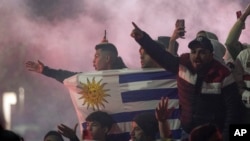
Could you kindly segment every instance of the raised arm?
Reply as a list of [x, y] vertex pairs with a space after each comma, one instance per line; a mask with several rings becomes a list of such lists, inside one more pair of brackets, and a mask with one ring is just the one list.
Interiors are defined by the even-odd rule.
[[38, 60], [38, 62], [31, 61], [27, 61], [25, 64], [26, 68], [30, 71], [36, 72], [55, 79], [60, 82], [63, 83], [64, 79], [65, 79], [74, 75], [78, 73], [77, 72], [73, 72], [65, 70], [61, 70], [61, 69], [58, 70], [50, 68], [49, 67], [44, 65], [41, 61]]
[[246, 18], [250, 15], [250, 5], [249, 3], [246, 9], [240, 18], [241, 21], [244, 22], [245, 22]]
[[225, 44], [229, 52], [233, 59], [234, 60], [235, 60], [240, 51], [244, 49], [244, 48], [239, 40], [241, 34], [245, 21], [250, 14], [250, 3], [242, 15], [236, 22], [231, 29], [226, 40]]
[[132, 31], [131, 35], [145, 50], [157, 63], [165, 69], [170, 71], [174, 73], [177, 73], [178, 71], [179, 62], [179, 58], [166, 51], [157, 44], [148, 34], [143, 31], [134, 23], [132, 23], [134, 27], [133, 31]]
[[185, 33], [186, 32], [183, 27], [176, 27], [170, 39], [169, 44], [167, 50], [167, 51], [173, 54], [175, 54], [176, 46], [176, 42], [177, 44], [176, 40], [179, 38], [185, 38], [182, 36], [180, 36], [180, 33]]

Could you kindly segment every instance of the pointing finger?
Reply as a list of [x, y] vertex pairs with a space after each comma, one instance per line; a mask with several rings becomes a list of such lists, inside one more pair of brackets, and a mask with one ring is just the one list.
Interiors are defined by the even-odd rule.
[[133, 25], [135, 29], [139, 29], [139, 28], [133, 21], [132, 24]]

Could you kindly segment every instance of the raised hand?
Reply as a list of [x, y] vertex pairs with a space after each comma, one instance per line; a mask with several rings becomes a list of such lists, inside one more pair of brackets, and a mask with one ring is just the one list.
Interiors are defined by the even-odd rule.
[[172, 109], [168, 109], [168, 98], [166, 97], [167, 98], [162, 97], [160, 102], [159, 102], [158, 106], [155, 111], [156, 119], [161, 122], [166, 121], [168, 117], [169, 117], [172, 112]]
[[74, 128], [75, 129], [72, 129], [69, 127], [63, 124], [58, 125], [58, 132], [65, 137], [70, 139], [74, 139], [77, 138], [76, 132], [77, 126], [78, 128], [78, 123], [77, 123]]
[[174, 110], [172, 109], [168, 109], [168, 98], [166, 97], [167, 98], [162, 97], [160, 102], [159, 102], [158, 106], [155, 111], [156, 118], [158, 121], [159, 131], [161, 139], [162, 139], [166, 140], [165, 139], [170, 137], [171, 135], [170, 125], [169, 124], [167, 120], [172, 112]]
[[171, 37], [171, 40], [175, 40], [174, 41], [179, 38], [180, 38], [184, 39], [185, 37], [184, 36], [180, 36], [180, 33], [184, 33], [182, 32], [186, 33], [185, 29], [184, 29], [180, 27], [176, 27]]
[[132, 37], [137, 40], [141, 39], [143, 36], [143, 32], [133, 21], [132, 24], [134, 27], [133, 31], [132, 29], [131, 37]]
[[42, 72], [44, 68], [44, 64], [38, 60], [38, 62], [30, 61], [25, 62], [25, 64], [26, 68], [30, 71], [33, 71], [38, 73], [42, 73]]

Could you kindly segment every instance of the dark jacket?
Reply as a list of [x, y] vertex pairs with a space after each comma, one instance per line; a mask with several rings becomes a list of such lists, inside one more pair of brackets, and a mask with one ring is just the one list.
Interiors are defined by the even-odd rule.
[[240, 96], [238, 92], [237, 86], [230, 71], [223, 65], [214, 59], [204, 71], [203, 69], [203, 73], [198, 73], [194, 70], [192, 66], [189, 58], [189, 54], [183, 54], [179, 57], [174, 56], [167, 52], [163, 49], [157, 46], [157, 45], [145, 32], [143, 38], [137, 41], [153, 59], [165, 69], [174, 73], [178, 74], [177, 80], [179, 100], [180, 100], [181, 117], [180, 118], [183, 129], [188, 133], [194, 128], [199, 125], [207, 123], [215, 123], [228, 137], [229, 131], [229, 124], [234, 123], [239, 123], [239, 120], [242, 114], [242, 104]]
[[74, 72], [58, 69], [60, 70], [53, 69], [46, 66], [45, 66], [42, 73], [43, 74], [46, 76], [53, 78], [62, 83], [63, 83], [64, 79], [65, 79], [72, 76], [77, 74], [81, 72]]

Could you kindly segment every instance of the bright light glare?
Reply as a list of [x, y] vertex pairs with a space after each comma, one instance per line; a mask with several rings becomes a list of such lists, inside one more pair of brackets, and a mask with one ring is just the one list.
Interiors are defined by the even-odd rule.
[[19, 100], [20, 112], [23, 112], [24, 108], [25, 92], [25, 91], [23, 87], [19, 87], [19, 93], [18, 97], [19, 95]]
[[12, 92], [7, 92], [3, 94], [3, 108], [4, 116], [6, 123], [6, 129], [9, 129], [10, 131], [11, 127], [11, 105], [15, 105], [17, 102], [17, 100], [16, 93]]

